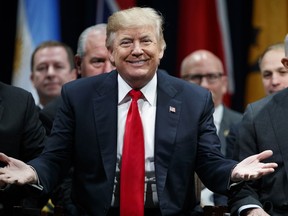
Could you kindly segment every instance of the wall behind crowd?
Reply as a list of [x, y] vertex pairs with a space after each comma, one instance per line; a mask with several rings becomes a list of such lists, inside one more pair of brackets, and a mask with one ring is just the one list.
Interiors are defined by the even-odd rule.
[[[262, 50], [263, 45], [269, 45], [269, 43], [283, 41], [288, 27], [287, 23], [277, 24], [278, 31], [273, 31], [276, 25], [264, 26], [253, 18], [253, 14], [260, 13], [255, 11], [254, 6], [262, 5], [262, 15], [260, 18], [272, 19], [272, 15], [271, 11], [277, 11], [276, 16], [287, 16], [284, 10], [288, 10], [288, 7], [280, 4], [285, 4], [286, 0], [235, 0], [231, 1], [227, 0], [227, 5], [228, 21], [232, 51], [233, 69], [234, 91], [231, 97], [230, 105], [234, 110], [243, 111], [247, 102], [246, 96], [251, 94], [247, 92], [246, 80], [250, 71], [257, 71], [256, 57]], [[164, 0], [139, 0], [134, 2], [138, 6], [150, 6], [160, 11], [165, 19], [164, 34], [167, 45], [164, 58], [162, 59], [160, 67], [164, 69], [173, 76], [178, 76], [180, 60], [192, 50], [187, 50], [179, 55], [179, 43], [183, 47], [187, 43], [193, 43], [194, 41], [184, 37], [187, 34], [183, 31], [186, 25], [191, 35], [198, 33], [198, 29], [191, 29], [189, 25], [192, 21], [197, 22], [194, 18], [183, 20], [181, 16], [187, 8], [188, 16], [190, 9], [185, 7], [185, 3], [191, 7], [198, 6], [205, 3], [210, 5], [212, 0], [174, 0], [170, 1]], [[61, 32], [62, 41], [70, 45], [76, 53], [78, 36], [88, 26], [95, 24], [96, 16], [96, 6], [97, 0], [60, 0]], [[6, 83], [11, 83], [12, 76], [16, 26], [17, 8], [18, 0], [11, 0], [6, 2], [2, 9], [9, 14], [4, 16], [1, 12], [1, 20], [5, 27], [1, 31], [1, 49], [0, 56], [1, 60], [0, 69], [0, 80]], [[263, 39], [263, 34], [272, 34], [277, 35], [259, 44], [259, 37]], [[261, 86], [260, 84], [259, 95], [253, 98], [253, 100], [262, 97]], [[253, 82], [259, 82], [258, 72], [256, 78], [251, 81], [253, 87]], [[253, 58], [251, 61], [251, 45], [254, 51]], [[273, 17], [274, 21], [283, 18]], [[220, 43], [216, 39], [213, 43]], [[255, 45], [258, 51], [255, 54]], [[206, 26], [208, 29], [214, 26]], [[179, 26], [182, 25], [180, 33]]]

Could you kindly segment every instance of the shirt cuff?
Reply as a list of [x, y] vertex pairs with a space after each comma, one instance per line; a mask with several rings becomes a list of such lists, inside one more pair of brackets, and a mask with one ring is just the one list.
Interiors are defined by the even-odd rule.
[[29, 164], [30, 167], [34, 172], [36, 176], [37, 182], [38, 183], [28, 184], [35, 188], [42, 191], [43, 189], [43, 187], [40, 183], [40, 181], [37, 173], [35, 169], [35, 168], [30, 165]]
[[238, 210], [238, 216], [240, 216], [243, 211], [250, 209], [257, 208], [262, 208], [260, 206], [253, 204], [248, 204], [250, 205], [245, 205], [240, 207]]

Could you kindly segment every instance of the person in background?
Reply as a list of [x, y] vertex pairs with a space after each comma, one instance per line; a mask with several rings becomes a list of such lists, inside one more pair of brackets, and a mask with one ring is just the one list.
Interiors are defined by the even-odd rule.
[[[31, 93], [23, 89], [0, 82], [0, 151], [24, 162], [27, 162], [40, 154], [44, 147], [43, 143], [46, 133], [38, 117], [38, 111]], [[13, 215], [15, 205], [16, 206], [35, 208], [39, 207], [36, 199], [28, 198], [29, 194], [25, 193], [25, 187], [19, 188], [11, 185], [7, 190], [0, 190], [0, 216], [9, 216]]]
[[[77, 77], [77, 72], [75, 68], [74, 61], [74, 54], [71, 48], [66, 44], [62, 42], [56, 41], [44, 41], [36, 47], [31, 57], [31, 75], [30, 77], [33, 84], [38, 93], [39, 99], [38, 107], [40, 112], [39, 117], [44, 127], [48, 136], [50, 134], [53, 122], [50, 118], [50, 108], [42, 112], [42, 109], [49, 105], [50, 106], [58, 101], [61, 91], [62, 86], [66, 83], [76, 79]], [[48, 203], [44, 206], [43, 211], [48, 212], [53, 212], [53, 205], [47, 197]]]
[[[111, 72], [76, 80], [62, 86], [62, 102], [58, 110], [53, 126], [52, 132], [45, 143], [45, 148], [38, 158], [26, 163], [0, 153], [0, 159], [6, 166], [0, 169], [0, 185], [11, 184], [32, 184], [44, 193], [51, 191], [57, 183], [69, 169], [70, 165], [74, 166], [72, 190], [72, 199], [77, 207], [78, 215], [91, 215], [95, 216], [114, 215], [135, 215], [192, 215], [195, 204], [194, 171], [210, 189], [225, 194], [234, 191], [234, 187], [241, 186], [241, 181], [256, 179], [275, 171], [277, 163], [262, 163], [261, 161], [272, 156], [273, 152], [269, 150], [249, 157], [239, 163], [235, 161], [226, 159], [219, 150], [220, 143], [213, 120], [213, 112], [214, 108], [211, 93], [205, 89], [159, 71], [158, 67], [163, 56], [166, 45], [163, 34], [163, 18], [158, 12], [151, 8], [132, 7], [128, 9], [115, 12], [108, 19], [106, 45], [109, 51], [109, 58], [117, 68]], [[124, 192], [122, 186], [125, 182], [120, 179], [124, 176], [122, 154], [128, 146], [124, 143], [126, 119], [131, 100], [131, 95], [135, 93], [139, 95], [138, 102], [133, 98], [133, 111], [142, 121], [138, 133], [145, 133], [139, 137], [144, 141], [142, 148], [145, 152], [143, 157], [135, 157], [127, 161], [134, 168], [134, 164], [141, 161], [144, 175], [135, 191], [130, 186]], [[123, 208], [124, 197], [127, 193], [132, 194], [131, 203]], [[133, 194], [139, 190], [143, 189], [136, 200]], [[136, 180], [130, 177], [131, 185]], [[130, 137], [132, 142], [136, 137]], [[146, 188], [149, 184], [154, 186]], [[188, 114], [193, 110], [193, 115]], [[130, 214], [126, 210], [135, 213]]]
[[[263, 52], [260, 56], [258, 62], [259, 67], [262, 79], [264, 89], [266, 96], [274, 93], [284, 89], [284, 88], [288, 87], [288, 71], [281, 62], [282, 59], [285, 55], [285, 43], [274, 43], [276, 44], [269, 45]], [[237, 144], [237, 131], [239, 126], [239, 122], [238, 124], [232, 125], [226, 138], [226, 142], [228, 143], [227, 148], [227, 157], [232, 159], [239, 160], [238, 155], [239, 157], [239, 147]]]
[[[284, 55], [283, 45], [273, 45], [266, 50], [260, 59], [260, 67], [263, 72], [263, 82], [267, 82], [265, 86], [268, 96], [255, 102], [248, 104], [242, 119], [241, 123], [238, 128], [238, 133], [236, 138], [238, 148], [238, 159], [240, 160], [249, 155], [268, 149], [272, 149], [275, 154], [265, 162], [274, 161], [278, 164], [277, 172], [273, 173], [264, 177], [260, 180], [251, 181], [246, 183], [240, 191], [234, 194], [229, 201], [231, 208], [231, 215], [235, 215], [251, 216], [255, 215], [262, 216], [269, 216], [267, 215], [280, 216], [287, 215], [288, 211], [288, 200], [287, 196], [288, 192], [288, 175], [287, 168], [288, 164], [287, 149], [287, 133], [288, 123], [286, 117], [288, 114], [288, 89], [285, 80], [288, 68], [288, 57]], [[283, 65], [278, 65], [281, 60]], [[283, 83], [280, 82], [283, 78]]]
[[38, 45], [32, 54], [31, 61], [31, 74], [30, 78], [36, 90], [39, 97], [39, 102], [38, 106], [41, 109], [54, 99], [59, 96], [61, 91], [62, 85], [68, 82], [77, 78], [77, 74], [76, 70], [74, 66], [74, 54], [71, 48], [67, 45], [61, 42], [55, 41], [46, 41]]
[[[223, 104], [223, 98], [227, 91], [228, 86], [228, 82], [227, 77], [224, 72], [223, 64], [219, 58], [210, 51], [201, 49], [193, 52], [186, 57], [184, 59], [181, 64], [180, 76], [183, 79], [201, 86], [211, 91], [215, 110], [213, 114], [214, 121], [217, 131], [219, 137], [221, 142], [221, 152], [226, 156], [227, 147], [226, 142], [226, 136], [228, 135], [229, 131], [231, 125], [241, 120], [242, 114], [229, 108]], [[211, 191], [204, 187], [201, 194], [202, 206], [209, 205], [223, 206], [227, 206], [227, 197], [216, 194], [213, 195]]]
[[[106, 30], [107, 24], [103, 23], [94, 25], [87, 28], [81, 33], [79, 37], [78, 42], [77, 52], [74, 58], [77, 74], [81, 77], [85, 77], [97, 75], [104, 73], [108, 73], [115, 68], [111, 63], [109, 59], [108, 51], [105, 44], [106, 42]], [[47, 105], [44, 109], [40, 111], [40, 118], [44, 124], [46, 129], [47, 133], [50, 134], [52, 127], [53, 122], [58, 108], [61, 102], [61, 96], [51, 103], [47, 104]], [[69, 54], [69, 62], [72, 60]]]
[[[97, 75], [110, 72], [114, 67], [109, 60], [108, 51], [105, 44], [106, 42], [106, 28], [107, 24], [99, 24], [86, 28], [80, 35], [78, 40], [78, 44], [77, 53], [74, 58], [77, 71], [79, 77], [85, 77]], [[72, 167], [67, 177], [63, 181], [53, 192], [51, 198], [53, 205], [59, 208], [61, 207], [65, 213], [69, 215], [73, 214], [75, 208], [70, 198], [72, 181], [73, 167]], [[57, 110], [61, 103], [61, 97], [58, 97], [46, 105], [40, 112], [40, 120], [44, 123], [47, 133], [50, 134], [56, 114]], [[54, 209], [57, 211], [57, 208]]]
[[[102, 23], [100, 24], [94, 25], [87, 28], [81, 33], [79, 37], [78, 42], [77, 52], [74, 58], [74, 60], [78, 76], [81, 77], [87, 77], [109, 72], [115, 68], [112, 64], [109, 59], [108, 51], [105, 44], [106, 42], [106, 31], [107, 23]], [[61, 102], [61, 96], [48, 105], [44, 109], [40, 111], [40, 117], [42, 121], [46, 127], [48, 134], [50, 134], [57, 109]], [[69, 62], [72, 60], [71, 55], [69, 55]]]
[[259, 61], [259, 66], [261, 74], [263, 85], [266, 95], [269, 95], [279, 91], [282, 90], [288, 86], [288, 72], [281, 62], [282, 59], [285, 55], [285, 47], [284, 43], [277, 43], [269, 46], [264, 51], [260, 57], [258, 63]]
[[78, 41], [78, 45], [77, 52], [75, 56], [75, 62], [78, 73], [81, 77], [85, 77], [92, 76], [112, 71], [115, 67], [111, 63], [108, 55], [108, 51], [105, 45], [106, 41], [106, 30], [107, 24], [102, 23], [87, 28], [83, 31], [79, 37]]

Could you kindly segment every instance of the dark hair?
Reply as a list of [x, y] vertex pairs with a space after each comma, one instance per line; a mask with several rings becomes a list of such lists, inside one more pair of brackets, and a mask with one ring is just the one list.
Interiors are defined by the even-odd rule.
[[263, 58], [266, 54], [268, 52], [272, 50], [276, 50], [281, 49], [285, 50], [285, 44], [282, 42], [278, 42], [280, 43], [275, 43], [267, 47], [260, 56], [258, 60], [258, 65], [260, 66], [261, 63]]
[[71, 70], [75, 68], [74, 59], [74, 55], [73, 51], [70, 46], [62, 42], [50, 40], [51, 41], [45, 41], [38, 45], [33, 52], [31, 58], [31, 63], [30, 68], [31, 66], [31, 72], [33, 71], [34, 61], [35, 56], [38, 51], [44, 48], [51, 47], [63, 47], [65, 50], [67, 54], [69, 63], [70, 64], [70, 68]]

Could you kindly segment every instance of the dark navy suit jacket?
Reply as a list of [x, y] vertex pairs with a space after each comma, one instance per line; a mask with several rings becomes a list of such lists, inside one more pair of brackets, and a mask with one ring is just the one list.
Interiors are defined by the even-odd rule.
[[[117, 138], [117, 113], [118, 93], [117, 70], [108, 73], [81, 79], [65, 84], [62, 89], [62, 104], [58, 110], [51, 134], [41, 157], [29, 162], [36, 170], [44, 190], [50, 191], [57, 182], [63, 171], [68, 169], [70, 162], [74, 167], [74, 173], [72, 195], [83, 215], [106, 215], [111, 203], [116, 168]], [[220, 152], [220, 144], [213, 121], [213, 104], [211, 95], [208, 91], [201, 87], [171, 76], [158, 70], [157, 75], [157, 103], [155, 133], [155, 172], [159, 204], [162, 215], [186, 215], [191, 213], [196, 204], [194, 182], [194, 171], [196, 171], [205, 185], [216, 192], [221, 193], [226, 193], [232, 167], [237, 163], [234, 161], [226, 160]]]

